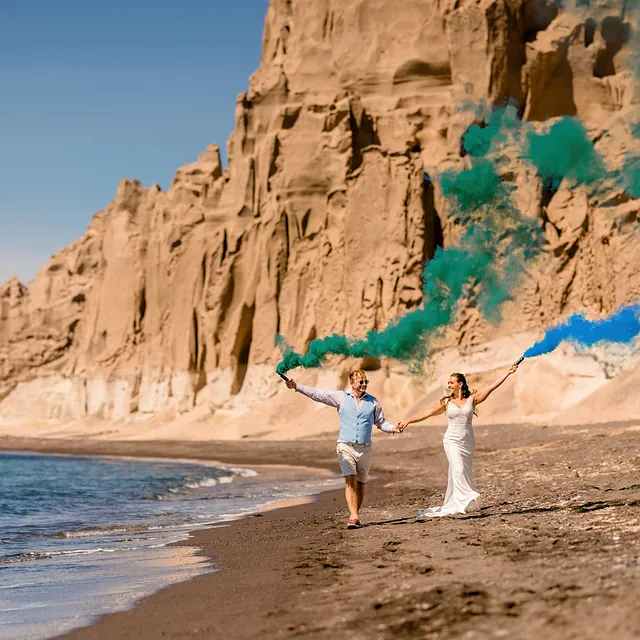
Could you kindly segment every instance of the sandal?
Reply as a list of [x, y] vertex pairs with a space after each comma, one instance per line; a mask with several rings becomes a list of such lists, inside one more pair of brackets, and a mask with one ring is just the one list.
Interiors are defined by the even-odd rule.
[[356, 529], [360, 527], [361, 525], [360, 521], [357, 519], [350, 519], [347, 525], [347, 529]]

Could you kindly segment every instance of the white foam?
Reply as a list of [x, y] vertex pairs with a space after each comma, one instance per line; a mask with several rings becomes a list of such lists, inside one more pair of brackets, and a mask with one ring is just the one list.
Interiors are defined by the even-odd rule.
[[207, 478], [200, 481], [190, 483], [186, 483], [184, 486], [187, 488], [192, 489], [215, 486], [219, 483], [219, 479], [213, 478]]

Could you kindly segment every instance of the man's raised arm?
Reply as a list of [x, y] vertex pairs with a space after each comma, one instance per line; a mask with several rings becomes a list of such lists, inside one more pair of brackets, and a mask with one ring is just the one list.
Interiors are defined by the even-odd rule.
[[339, 409], [343, 401], [344, 392], [331, 390], [323, 390], [303, 385], [299, 385], [292, 378], [285, 384], [289, 389], [293, 389], [315, 401]]

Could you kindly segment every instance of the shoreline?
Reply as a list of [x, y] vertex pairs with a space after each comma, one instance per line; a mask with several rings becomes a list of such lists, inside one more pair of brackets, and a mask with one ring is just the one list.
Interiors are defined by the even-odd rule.
[[[0, 447], [0, 454], [5, 453], [30, 454], [57, 457], [109, 459], [122, 460], [136, 462], [170, 462], [185, 465], [209, 466], [213, 467], [244, 470], [248, 466], [259, 470], [262, 477], [269, 479], [274, 476], [282, 479], [282, 473], [302, 472], [319, 474], [311, 477], [331, 477], [317, 473], [321, 470], [330, 471], [322, 467], [312, 467], [305, 465], [294, 465], [283, 463], [272, 464], [254, 463], [243, 465], [236, 464], [230, 461], [222, 461], [218, 460], [174, 457], [169, 455], [162, 456], [146, 455], [142, 452], [138, 455], [124, 455], [107, 453], [79, 452], [70, 453], [61, 451], [40, 450], [36, 448], [22, 449], [6, 448]], [[283, 499], [276, 502], [288, 501]]]
[[[416, 510], [442, 503], [448, 465], [442, 449], [442, 427], [418, 428], [399, 436], [374, 438], [373, 480], [360, 515], [365, 526], [352, 532], [345, 529], [347, 515], [342, 490], [323, 492], [313, 502], [261, 512], [218, 526], [196, 531], [179, 544], [200, 549], [199, 553], [214, 558], [217, 570], [162, 589], [124, 612], [105, 615], [92, 625], [62, 636], [78, 640], [212, 638], [377, 638], [388, 640], [403, 637], [489, 639], [503, 637], [595, 640], [636, 638], [640, 633], [639, 589], [640, 433], [637, 421], [592, 425], [477, 425], [474, 476], [484, 505], [480, 513], [419, 521], [415, 517]], [[138, 457], [207, 458], [238, 465], [291, 463], [335, 471], [334, 437], [314, 440], [213, 442], [81, 442], [0, 438], [0, 449], [16, 448], [87, 455], [132, 453]]]
[[[218, 464], [238, 466], [248, 465], [261, 466], [304, 467], [336, 471], [330, 444], [335, 441], [335, 437], [330, 437], [299, 441], [168, 441], [158, 440], [154, 441], [116, 440], [103, 441], [80, 439], [31, 438], [8, 436], [0, 436], [0, 451], [10, 451], [75, 456], [97, 456], [144, 459], [166, 459], [206, 464]], [[318, 458], [315, 443], [324, 441], [329, 445], [330, 455]], [[292, 456], [299, 456], [301, 464], [291, 464], [290, 460]], [[264, 456], [270, 458], [269, 462], [264, 462]], [[283, 446], [287, 449], [287, 453], [282, 453]]]
[[[185, 464], [252, 467], [267, 483], [275, 478], [281, 478], [291, 472], [306, 473], [310, 479], [322, 477], [330, 479], [331, 475], [317, 472], [329, 470], [330, 465], [309, 466], [288, 464], [284, 462], [268, 463], [239, 462], [226, 456], [224, 461], [207, 457], [183, 457], [174, 450], [176, 443], [121, 442], [117, 443], [69, 442], [64, 440], [50, 442], [37, 439], [1, 437], [0, 442], [0, 453], [19, 453], [71, 457], [114, 458], [135, 461], [168, 461]], [[85, 625], [56, 636], [62, 638], [84, 637], [85, 632], [92, 638], [92, 629], [104, 620], [137, 610], [143, 603], [173, 588], [200, 578], [212, 577], [227, 569], [224, 565], [225, 551], [209, 548], [211, 539], [218, 537], [225, 540], [237, 526], [254, 518], [267, 520], [280, 518], [280, 512], [287, 512], [295, 517], [300, 512], [305, 515], [314, 510], [314, 504], [331, 500], [330, 495], [336, 493], [342, 494], [341, 490], [330, 489], [319, 492], [290, 498], [282, 498], [258, 507], [254, 512], [236, 516], [223, 521], [185, 530], [183, 539], [169, 543], [166, 547], [183, 547], [190, 550], [193, 555], [207, 557], [207, 569], [202, 573], [193, 575], [180, 582], [161, 587], [131, 604], [127, 609], [97, 615], [94, 620]], [[120, 631], [107, 631], [110, 638], [112, 633], [120, 637]], [[133, 448], [135, 453], [122, 453]], [[141, 637], [137, 630], [134, 637]], [[153, 632], [149, 637], [156, 637]]]
[[[276, 607], [281, 595], [281, 576], [269, 560], [273, 555], [263, 545], [259, 554], [248, 553], [243, 543], [246, 538], [254, 540], [256, 530], [270, 524], [280, 525], [284, 522], [310, 518], [334, 509], [335, 501], [343, 496], [343, 490], [332, 489], [308, 496], [292, 499], [297, 503], [289, 505], [290, 500], [279, 500], [257, 511], [223, 523], [189, 531], [187, 538], [169, 545], [196, 549], [195, 553], [208, 558], [210, 570], [181, 582], [167, 586], [136, 602], [127, 610], [105, 614], [89, 625], [74, 630], [58, 637], [67, 640], [95, 640], [109, 638], [151, 640], [159, 637], [158, 629], [145, 622], [157, 618], [160, 613], [179, 607], [183, 609], [182, 615], [164, 621], [170, 626], [162, 631], [162, 637], [251, 637], [255, 622], [246, 616], [243, 603], [238, 604], [238, 593], [250, 592], [252, 600], [258, 599], [263, 608]], [[210, 619], [206, 628], [196, 627], [190, 632], [184, 629], [184, 619], [191, 619], [191, 613], [185, 612], [185, 606], [194, 607], [201, 616], [203, 607], [214, 606], [214, 623]], [[278, 536], [278, 545], [284, 541]]]

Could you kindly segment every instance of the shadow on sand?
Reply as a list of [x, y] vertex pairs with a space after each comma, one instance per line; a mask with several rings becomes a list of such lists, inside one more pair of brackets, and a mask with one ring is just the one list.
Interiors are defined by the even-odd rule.
[[[584, 513], [603, 509], [628, 506], [633, 507], [640, 507], [640, 500], [626, 500], [619, 499], [606, 501], [592, 501], [571, 505], [555, 505], [540, 507], [534, 507], [504, 511], [491, 511], [491, 506], [483, 507], [479, 512], [467, 514], [452, 514], [444, 516], [436, 516], [440, 518], [462, 520], [472, 520], [485, 518], [524, 515], [546, 513], [563, 511], [577, 513]], [[419, 523], [424, 523], [434, 518], [428, 517], [406, 517], [363, 523], [360, 528], [388, 525], [403, 525]]]

